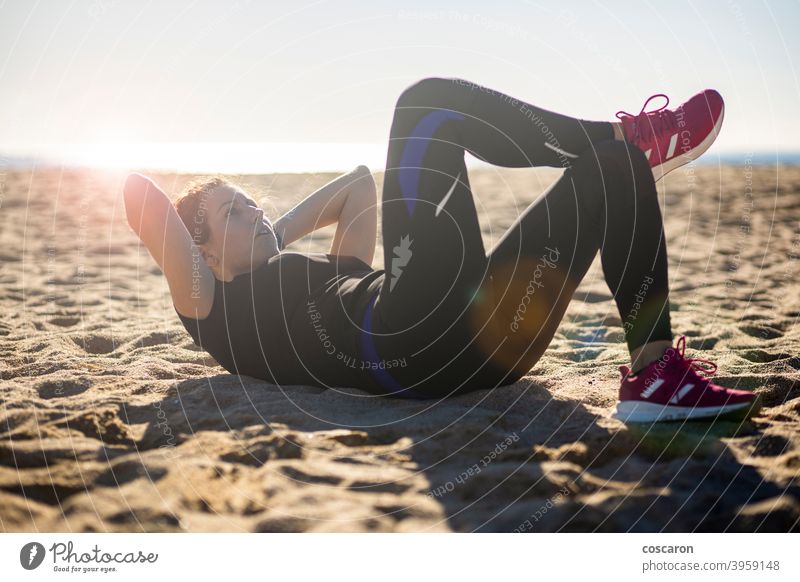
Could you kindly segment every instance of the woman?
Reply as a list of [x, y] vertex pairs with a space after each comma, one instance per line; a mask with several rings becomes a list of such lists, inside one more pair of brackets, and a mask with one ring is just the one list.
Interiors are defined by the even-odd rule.
[[[667, 255], [655, 180], [704, 153], [719, 132], [724, 110], [722, 98], [713, 90], [703, 91], [673, 111], [663, 107], [634, 115], [618, 112], [618, 122], [586, 121], [547, 111], [497, 91], [458, 78], [425, 78], [402, 91], [394, 112], [381, 203], [385, 270], [371, 269], [376, 229], [376, 185], [363, 165], [323, 187], [272, 224], [245, 191], [220, 179], [193, 186], [173, 207], [164, 193], [143, 175], [131, 174], [124, 187], [128, 219], [167, 277], [176, 311], [192, 338], [228, 370], [277, 383], [359, 387], [373, 394], [413, 398], [431, 398], [514, 383], [531, 369], [548, 346], [577, 287], [600, 250], [603, 271], [620, 313], [633, 367], [620, 366], [621, 386], [615, 417], [631, 422], [755, 414], [761, 403], [754, 393], [717, 386], [706, 378], [717, 368], [712, 362], [685, 357], [683, 336], [673, 348], [668, 303]], [[489, 253], [485, 253], [464, 159], [465, 151], [489, 163], [505, 167], [564, 166], [564, 174], [518, 218]], [[284, 246], [333, 221], [339, 223], [330, 254], [281, 252]]]

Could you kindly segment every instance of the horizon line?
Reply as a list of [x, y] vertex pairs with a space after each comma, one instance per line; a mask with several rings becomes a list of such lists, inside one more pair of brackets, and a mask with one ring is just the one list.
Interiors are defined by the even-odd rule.
[[[138, 143], [104, 143], [60, 144], [19, 147], [8, 144], [0, 144], [0, 170], [38, 167], [89, 168], [101, 170], [131, 170], [186, 174], [209, 173], [234, 174], [309, 173], [347, 172], [359, 165], [365, 165], [372, 171], [384, 171], [388, 143], [356, 142], [142, 142]], [[771, 165], [775, 164], [800, 165], [800, 149], [765, 150], [753, 148], [749, 150], [731, 149], [707, 152], [693, 163], [700, 165], [722, 164], [729, 165]], [[465, 157], [466, 166], [473, 169], [497, 167], [470, 155]]]

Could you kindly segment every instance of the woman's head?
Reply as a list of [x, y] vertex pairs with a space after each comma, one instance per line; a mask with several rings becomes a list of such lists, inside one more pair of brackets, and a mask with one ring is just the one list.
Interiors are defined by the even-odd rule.
[[219, 177], [192, 182], [175, 202], [176, 210], [209, 267], [218, 279], [229, 280], [237, 275], [251, 271], [279, 252], [272, 224], [255, 201], [239, 186]]

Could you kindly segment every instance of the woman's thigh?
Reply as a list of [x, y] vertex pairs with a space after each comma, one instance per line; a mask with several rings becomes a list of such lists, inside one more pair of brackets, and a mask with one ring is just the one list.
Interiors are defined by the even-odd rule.
[[393, 333], [408, 333], [424, 339], [443, 333], [468, 306], [486, 274], [487, 260], [458, 130], [462, 115], [455, 110], [441, 107], [445, 105], [453, 106], [447, 84], [422, 83], [407, 89], [398, 101], [392, 124], [381, 202], [381, 219], [386, 277], [375, 307], [382, 325]]

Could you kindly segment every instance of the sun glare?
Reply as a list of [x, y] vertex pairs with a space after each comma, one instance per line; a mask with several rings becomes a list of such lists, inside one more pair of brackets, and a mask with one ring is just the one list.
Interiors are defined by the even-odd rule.
[[75, 144], [61, 148], [48, 157], [60, 163], [115, 170], [148, 169], [197, 173], [213, 172], [232, 173], [309, 172], [346, 171], [362, 163], [374, 169], [381, 169], [385, 163], [386, 144], [356, 143], [130, 143], [115, 141], [87, 144]]

